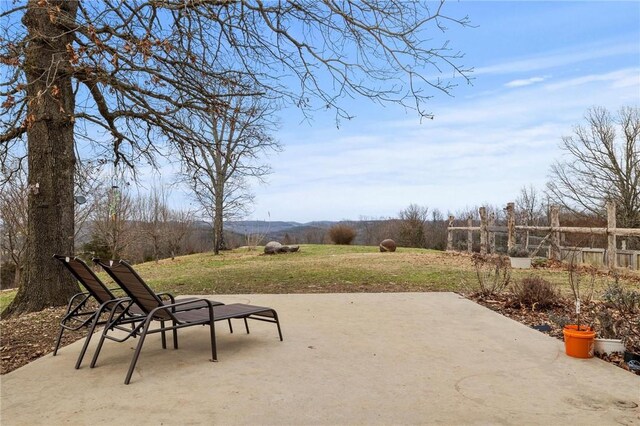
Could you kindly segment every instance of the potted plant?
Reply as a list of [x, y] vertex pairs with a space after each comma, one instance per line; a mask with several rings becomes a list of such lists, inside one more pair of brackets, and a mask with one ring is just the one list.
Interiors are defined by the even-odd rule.
[[625, 353], [625, 346], [623, 342], [624, 332], [621, 322], [621, 320], [616, 320], [608, 306], [606, 306], [596, 314], [597, 328], [597, 336], [594, 340], [594, 352], [597, 354]]
[[531, 268], [532, 259], [529, 255], [529, 252], [525, 249], [514, 247], [509, 250], [508, 254], [510, 259], [512, 268], [517, 269], [527, 269]]
[[569, 267], [569, 283], [575, 303], [576, 324], [568, 324], [564, 326], [563, 331], [565, 346], [565, 351], [567, 355], [577, 358], [591, 358], [594, 354], [594, 345], [595, 333], [590, 326], [581, 323], [581, 307], [583, 300], [587, 303], [590, 299], [593, 291], [593, 279], [591, 285], [591, 293], [588, 293], [586, 299], [580, 292], [580, 285], [581, 278], [577, 267], [573, 261]]

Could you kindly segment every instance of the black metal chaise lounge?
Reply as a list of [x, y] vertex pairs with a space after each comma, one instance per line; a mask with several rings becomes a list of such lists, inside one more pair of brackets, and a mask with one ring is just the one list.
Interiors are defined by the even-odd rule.
[[[94, 367], [105, 339], [121, 342], [131, 337], [140, 337], [129, 368], [124, 383], [129, 384], [147, 334], [170, 331], [173, 331], [174, 348], [178, 349], [177, 329], [198, 325], [209, 325], [210, 331], [212, 361], [217, 361], [217, 353], [215, 331], [215, 321], [228, 320], [231, 331], [231, 319], [244, 319], [246, 333], [250, 333], [247, 319], [276, 323], [280, 341], [283, 339], [278, 316], [275, 310], [271, 308], [244, 304], [237, 304], [215, 305], [209, 300], [204, 298], [189, 302], [193, 305], [200, 303], [200, 309], [191, 309], [187, 311], [179, 310], [184, 302], [180, 302], [167, 304], [162, 301], [143, 280], [129, 264], [124, 261], [111, 261], [104, 263], [97, 258], [93, 261], [100, 265], [141, 309], [147, 315], [143, 322], [136, 318], [132, 321], [115, 314], [116, 309], [112, 309], [112, 313], [104, 329], [90, 366]], [[120, 337], [109, 335], [109, 331], [123, 322], [133, 324], [132, 328], [125, 337]], [[160, 321], [160, 327], [152, 328], [153, 321]], [[165, 326], [166, 322], [170, 321], [171, 325]]]
[[[60, 328], [53, 353], [56, 357], [65, 330], [75, 331], [88, 327], [88, 333], [75, 365], [76, 370], [80, 367], [92, 336], [97, 326], [105, 324], [106, 320], [101, 319], [102, 315], [114, 307], [119, 298], [112, 293], [117, 289], [110, 289], [101, 281], [86, 263], [79, 258], [59, 255], [55, 254], [53, 257], [61, 262], [74, 277], [87, 291], [76, 294], [69, 300], [66, 312], [61, 321]], [[130, 306], [126, 313], [131, 316], [144, 316], [143, 312], [135, 306]], [[99, 307], [90, 306], [93, 302], [97, 303]]]
[[[103, 325], [108, 321], [102, 315], [117, 307], [117, 313], [133, 322], [145, 320], [147, 314], [131, 302], [129, 298], [124, 299], [114, 295], [113, 291], [122, 291], [118, 288], [108, 288], [82, 259], [75, 257], [56, 255], [52, 256], [61, 263], [87, 291], [72, 296], [68, 304], [66, 312], [61, 321], [60, 328], [53, 353], [56, 357], [65, 330], [71, 330], [76, 331], [86, 327], [88, 332], [74, 368], [79, 369], [96, 327]], [[175, 303], [175, 299], [170, 293], [160, 293], [156, 296], [163, 298], [168, 298], [171, 303]], [[166, 349], [166, 339], [163, 332], [162, 337], [162, 346]], [[195, 300], [192, 298], [180, 300], [181, 302]], [[183, 309], [187, 309], [191, 305], [182, 305]], [[215, 304], [223, 304], [220, 302], [211, 302]], [[126, 303], [118, 303], [122, 301]]]

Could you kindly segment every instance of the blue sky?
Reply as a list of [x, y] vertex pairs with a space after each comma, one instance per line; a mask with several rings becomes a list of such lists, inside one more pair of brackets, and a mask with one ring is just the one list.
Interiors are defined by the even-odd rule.
[[436, 116], [434, 120], [420, 120], [416, 113], [392, 105], [381, 107], [362, 99], [349, 103], [349, 111], [357, 117], [336, 129], [333, 114], [316, 114], [311, 122], [302, 122], [302, 115], [294, 109], [282, 111], [282, 128], [277, 135], [285, 150], [268, 158], [274, 172], [266, 184], [253, 186], [256, 204], [251, 218], [261, 220], [333, 220], [396, 216], [400, 210], [412, 203], [440, 209], [443, 213], [485, 203], [503, 205], [515, 198], [522, 187], [529, 184], [544, 189], [550, 164], [561, 156], [559, 145], [562, 136], [570, 134], [573, 125], [580, 123], [587, 108], [598, 105], [614, 110], [624, 105], [640, 105], [640, 2], [513, 2], [463, 2], [446, 4], [449, 14], [469, 17], [475, 28], [452, 28], [446, 33], [452, 48], [465, 53], [463, 65], [475, 67], [473, 86], [460, 81], [452, 96], [436, 95], [426, 107]]

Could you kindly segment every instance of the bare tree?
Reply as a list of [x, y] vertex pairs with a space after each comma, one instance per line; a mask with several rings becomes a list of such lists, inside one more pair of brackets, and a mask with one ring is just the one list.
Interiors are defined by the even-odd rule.
[[152, 258], [157, 262], [161, 256], [161, 250], [162, 246], [165, 242], [167, 231], [170, 213], [167, 203], [168, 194], [165, 193], [163, 189], [154, 186], [148, 195], [139, 197], [133, 201], [133, 209], [132, 220], [136, 223], [137, 235], [149, 243], [152, 250]]
[[[155, 155], [180, 127], [175, 122], [176, 112], [210, 104], [218, 95], [209, 90], [202, 92], [192, 83], [200, 80], [227, 82], [230, 69], [245, 76], [263, 93], [272, 93], [308, 113], [319, 107], [333, 108], [337, 118], [351, 117], [341, 105], [341, 99], [359, 96], [381, 103], [398, 103], [430, 117], [423, 104], [436, 92], [449, 93], [456, 80], [430, 77], [442, 72], [465, 79], [468, 71], [459, 65], [460, 53], [449, 50], [447, 42], [439, 46], [428, 46], [424, 39], [431, 27], [444, 32], [446, 23], [468, 24], [466, 18], [456, 19], [443, 14], [444, 3], [347, 0], [343, 2], [254, 2], [211, 0], [188, 1], [178, 0], [81, 1], [77, 0], [27, 0], [0, 3], [0, 16], [3, 22], [0, 38], [0, 95], [3, 99], [0, 105], [0, 152], [3, 165], [12, 157], [27, 158], [29, 171], [28, 244], [25, 269], [18, 294], [5, 313], [32, 311], [64, 303], [78, 289], [69, 276], [51, 260], [51, 253], [70, 253], [73, 249], [74, 224], [73, 181], [76, 162], [86, 160], [76, 157], [75, 145], [84, 138], [92, 146], [91, 156], [102, 157], [109, 151], [117, 163], [125, 163], [133, 168], [140, 159], [155, 164]], [[101, 138], [94, 129], [102, 129], [107, 136]]]
[[[0, 218], [2, 230], [1, 246], [3, 255], [0, 260], [4, 261], [5, 257], [10, 258], [15, 268], [14, 284], [18, 285], [24, 265], [28, 228], [27, 224], [28, 212], [28, 197], [29, 189], [27, 183], [27, 172], [24, 168], [16, 167], [14, 172], [7, 176], [0, 190]], [[76, 236], [81, 231], [92, 212], [99, 183], [99, 165], [93, 165], [88, 168], [77, 168], [78, 177], [76, 181], [76, 202], [80, 205], [75, 211], [75, 224]]]
[[76, 167], [75, 189], [74, 232], [74, 254], [78, 251], [79, 242], [85, 240], [87, 236], [91, 231], [91, 220], [103, 194], [101, 189], [104, 185], [104, 179], [102, 174], [106, 161], [102, 160], [96, 161], [88, 161]]
[[187, 240], [193, 229], [193, 212], [181, 210], [169, 210], [169, 223], [167, 227], [165, 236], [168, 249], [168, 253], [172, 260], [178, 255], [182, 254]]
[[394, 237], [395, 232], [392, 225], [393, 219], [382, 218], [377, 218], [361, 216], [358, 223], [359, 235], [362, 239], [362, 243], [366, 245], [372, 245], [376, 246], [385, 239]]
[[207, 112], [195, 111], [186, 111], [180, 114], [180, 122], [184, 129], [185, 138], [176, 142], [184, 165], [186, 180], [193, 189], [196, 199], [207, 216], [213, 220], [214, 240], [214, 253], [219, 255], [219, 251], [225, 249], [223, 221], [241, 217], [246, 213], [253, 198], [248, 187], [248, 179], [253, 178], [262, 181], [271, 169], [260, 157], [270, 151], [280, 151], [280, 144], [270, 135], [275, 127], [274, 109], [264, 97], [254, 94], [257, 90], [250, 90], [248, 96], [238, 95], [237, 83], [229, 82], [218, 87], [216, 91], [219, 95], [216, 105], [209, 105]]
[[[544, 211], [544, 207], [542, 199], [542, 194], [532, 185], [521, 187], [519, 196], [515, 199], [515, 213], [517, 223], [524, 225], [540, 225], [545, 215]], [[525, 234], [524, 248], [529, 247], [530, 239], [530, 232], [527, 230]]]
[[13, 281], [15, 285], [19, 283], [21, 273], [24, 267], [24, 261], [26, 249], [27, 233], [27, 177], [25, 172], [21, 170], [9, 177], [9, 181], [0, 187], [0, 247], [1, 251], [0, 259], [0, 263], [4, 263], [7, 259], [13, 264], [15, 271]]
[[426, 224], [425, 230], [426, 248], [440, 250], [445, 250], [447, 242], [447, 222], [443, 213], [438, 209], [436, 208], [431, 211], [431, 221]]
[[575, 126], [572, 135], [563, 137], [561, 147], [566, 154], [566, 159], [556, 162], [551, 168], [550, 179], [547, 185], [548, 194], [553, 201], [576, 213], [590, 213], [602, 217], [606, 217], [604, 206], [607, 199], [613, 200], [617, 206], [617, 219], [619, 227], [640, 227], [640, 107], [622, 107], [614, 117], [606, 108], [596, 107], [588, 110], [585, 116], [586, 124]]
[[415, 204], [411, 204], [399, 213], [400, 224], [399, 235], [399, 245], [407, 247], [416, 247], [420, 248], [425, 247], [426, 242], [425, 231], [426, 224], [429, 218], [428, 214], [429, 210], [428, 207], [422, 206]]
[[103, 190], [101, 199], [99, 203], [96, 207], [92, 219], [93, 230], [92, 231], [92, 239], [96, 245], [100, 245], [105, 247], [107, 256], [112, 259], [127, 257], [127, 250], [133, 243], [135, 236], [135, 227], [132, 221], [133, 217], [133, 201], [127, 190], [114, 185], [112, 188]]

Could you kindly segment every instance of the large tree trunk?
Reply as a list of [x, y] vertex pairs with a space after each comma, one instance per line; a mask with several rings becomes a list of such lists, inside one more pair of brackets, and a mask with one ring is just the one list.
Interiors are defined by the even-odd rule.
[[28, 128], [27, 132], [29, 177], [27, 249], [24, 268], [18, 292], [13, 302], [4, 312], [2, 316], [35, 311], [51, 306], [65, 305], [72, 294], [78, 291], [78, 287], [67, 272], [52, 258], [52, 254], [72, 254], [74, 235], [74, 202], [73, 198], [75, 157], [74, 148], [74, 97], [69, 69], [70, 64], [66, 46], [72, 42], [72, 32], [57, 24], [58, 20], [53, 18], [58, 10], [75, 18], [78, 7], [77, 1], [60, 0], [56, 1], [49, 0], [48, 5], [39, 7], [37, 0], [30, 0], [23, 21], [29, 33], [25, 67], [27, 83], [27, 95], [31, 100], [28, 105]]

